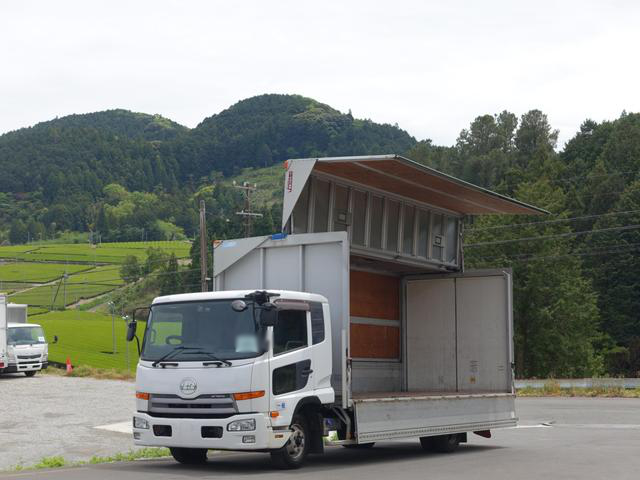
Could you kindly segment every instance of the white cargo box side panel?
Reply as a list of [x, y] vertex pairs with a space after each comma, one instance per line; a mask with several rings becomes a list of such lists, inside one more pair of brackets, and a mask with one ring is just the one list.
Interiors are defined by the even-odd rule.
[[324, 295], [328, 300], [331, 307], [333, 362], [332, 384], [337, 396], [341, 396], [343, 405], [347, 405], [349, 394], [347, 386], [346, 365], [346, 354], [348, 346], [349, 293], [349, 246], [346, 232], [331, 232], [310, 234], [290, 235], [282, 239], [273, 240], [269, 237], [260, 237], [225, 241], [214, 250], [214, 282], [215, 290], [257, 289], [286, 290], [299, 291]]

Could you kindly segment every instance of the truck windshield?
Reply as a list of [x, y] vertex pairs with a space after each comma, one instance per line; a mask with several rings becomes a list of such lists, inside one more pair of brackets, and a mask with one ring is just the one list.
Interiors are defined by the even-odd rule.
[[251, 307], [243, 312], [235, 312], [231, 307], [232, 299], [218, 301], [189, 302], [170, 304], [161, 304], [152, 306], [144, 338], [141, 359], [148, 361], [156, 361], [180, 346], [189, 348], [179, 349], [169, 357], [168, 362], [191, 361], [211, 361], [211, 353], [222, 360], [229, 360], [254, 357], [261, 354], [259, 346], [259, 326], [254, 319]]
[[26, 327], [20, 326], [22, 327], [10, 327], [7, 332], [8, 334], [8, 339], [7, 343], [10, 345], [21, 345], [44, 344], [45, 340], [43, 329], [39, 326], [30, 326]]

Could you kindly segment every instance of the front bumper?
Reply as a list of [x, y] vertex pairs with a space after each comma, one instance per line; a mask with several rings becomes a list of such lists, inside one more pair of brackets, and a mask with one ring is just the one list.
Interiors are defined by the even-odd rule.
[[15, 364], [8, 364], [4, 369], [0, 369], [0, 372], [5, 373], [17, 373], [27, 371], [31, 371], [35, 370], [36, 371], [48, 368], [48, 362], [43, 362], [41, 363], [31, 363], [25, 364], [21, 363]]
[[[134, 416], [147, 420], [150, 429], [133, 428], [135, 445], [148, 446], [194, 448], [200, 448], [224, 450], [262, 450], [277, 449], [283, 447], [288, 440], [291, 433], [289, 430], [273, 430], [270, 424], [270, 420], [264, 414], [237, 414], [227, 418], [217, 419], [170, 418], [156, 417], [137, 411]], [[257, 428], [253, 431], [232, 432], [227, 430], [227, 425], [235, 420], [255, 419]], [[222, 427], [222, 438], [202, 438], [202, 427]], [[171, 426], [171, 436], [157, 436], [154, 432], [154, 426]], [[242, 440], [247, 436], [255, 436], [255, 443], [247, 443]]]

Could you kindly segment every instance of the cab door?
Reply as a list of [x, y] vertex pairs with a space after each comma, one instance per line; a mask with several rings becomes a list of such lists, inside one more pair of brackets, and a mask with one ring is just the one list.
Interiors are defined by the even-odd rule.
[[282, 420], [290, 420], [298, 399], [309, 395], [314, 389], [314, 365], [313, 360], [309, 308], [307, 304], [304, 308], [299, 307], [295, 309], [283, 309], [278, 312], [278, 319], [276, 324], [273, 328], [271, 347], [270, 370], [271, 380], [270, 384], [271, 412], [278, 412]]

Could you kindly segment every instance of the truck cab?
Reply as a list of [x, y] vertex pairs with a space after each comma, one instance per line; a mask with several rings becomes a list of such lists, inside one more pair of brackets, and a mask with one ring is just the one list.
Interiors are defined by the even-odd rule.
[[[325, 297], [309, 293], [286, 291], [227, 291], [176, 295], [156, 298], [151, 306], [143, 339], [136, 386], [137, 411], [134, 417], [134, 440], [137, 445], [168, 446], [176, 459], [185, 463], [197, 463], [206, 457], [206, 449], [237, 450], [273, 450], [275, 461], [288, 465], [302, 459], [311, 447], [318, 449], [321, 445], [311, 445], [305, 414], [334, 403], [335, 394], [331, 384], [331, 331], [329, 304]], [[281, 449], [289, 441], [291, 448]]]
[[0, 294], [0, 373], [23, 373], [29, 377], [35, 375], [39, 370], [46, 369], [48, 365], [48, 347], [42, 327], [32, 323], [27, 323], [27, 305], [8, 303], [5, 295]]
[[7, 323], [7, 363], [5, 368], [1, 369], [0, 373], [23, 373], [29, 377], [33, 376], [39, 371], [48, 367], [48, 345], [45, 338], [43, 329], [40, 325], [29, 323]]

